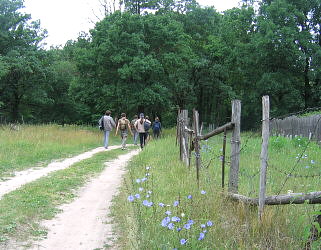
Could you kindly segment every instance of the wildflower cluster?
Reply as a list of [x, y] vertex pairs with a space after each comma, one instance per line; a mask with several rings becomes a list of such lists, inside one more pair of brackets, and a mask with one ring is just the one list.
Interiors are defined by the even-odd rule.
[[[211, 220], [205, 221], [197, 222], [187, 216], [184, 212], [185, 208], [184, 205], [191, 205], [192, 199], [193, 201], [193, 196], [190, 194], [185, 196], [183, 202], [179, 199], [174, 201], [170, 204], [166, 204], [162, 202], [158, 202], [158, 211], [160, 211], [163, 216], [159, 224], [162, 227], [173, 232], [178, 234], [179, 240], [179, 245], [185, 245], [194, 238], [196, 240], [201, 241], [205, 238], [209, 228], [214, 224]], [[131, 202], [141, 199], [141, 193], [136, 193], [138, 194], [128, 196], [128, 201]], [[141, 203], [146, 207], [150, 207], [154, 205], [154, 203], [146, 199]], [[199, 195], [206, 195], [207, 192], [205, 190], [201, 190]], [[146, 193], [146, 197], [153, 192], [148, 190]], [[135, 183], [141, 183], [142, 179], [137, 179]], [[143, 187], [139, 187], [139, 192], [143, 191]], [[195, 236], [194, 232], [197, 232], [196, 236]]]
[[[144, 188], [140, 186], [138, 189], [139, 193], [137, 193], [133, 195], [132, 194], [128, 196], [127, 200], [130, 202], [134, 202], [135, 200], [139, 200], [142, 204], [143, 205], [147, 207], [151, 207], [153, 206], [153, 202], [149, 200], [151, 197], [152, 191], [150, 190], [145, 191], [145, 194], [144, 192]], [[146, 169], [145, 177], [137, 179], [134, 181], [138, 184], [142, 184], [145, 182], [147, 182], [150, 175], [149, 171], [151, 168], [152, 167], [148, 166], [144, 169]], [[141, 201], [142, 200], [144, 201]]]

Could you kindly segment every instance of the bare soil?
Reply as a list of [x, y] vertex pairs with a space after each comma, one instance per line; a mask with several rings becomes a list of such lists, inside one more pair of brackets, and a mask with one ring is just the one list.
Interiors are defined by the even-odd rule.
[[[123, 175], [125, 171], [125, 167], [131, 158], [139, 153], [139, 150], [134, 150], [120, 156], [116, 159], [106, 163], [106, 168], [98, 177], [94, 178], [78, 191], [78, 198], [71, 202], [60, 207], [61, 211], [54, 219], [42, 222], [41, 225], [47, 229], [48, 233], [45, 239], [31, 242], [19, 243], [12, 243], [5, 249], [34, 249], [63, 250], [68, 249], [79, 250], [110, 249], [118, 249], [114, 244], [115, 236], [112, 231], [111, 218], [109, 218], [110, 207], [113, 196], [117, 194], [117, 191], [121, 184]], [[35, 174], [31, 169], [28, 175], [27, 173], [24, 178], [27, 183], [34, 180], [35, 176], [39, 176], [39, 173]], [[88, 152], [88, 155], [84, 156], [87, 153], [77, 156], [83, 159], [90, 158], [86, 156], [105, 150], [98, 148]], [[70, 163], [70, 165], [78, 161], [77, 157], [64, 160], [65, 164], [59, 163], [66, 166]], [[16, 188], [22, 185], [18, 174], [17, 180]], [[2, 190], [9, 190], [9, 184]], [[1, 189], [0, 185], [0, 192], [4, 193]], [[12, 186], [10, 190], [14, 190]]]

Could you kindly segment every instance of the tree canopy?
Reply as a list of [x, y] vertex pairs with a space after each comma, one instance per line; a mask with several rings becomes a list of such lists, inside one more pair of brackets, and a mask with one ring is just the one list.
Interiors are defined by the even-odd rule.
[[96, 123], [97, 118], [107, 109], [111, 109], [116, 116], [125, 111], [130, 117], [142, 111], [152, 117], [160, 116], [164, 124], [171, 125], [175, 123], [177, 108], [188, 109], [197, 108], [200, 112], [201, 120], [219, 125], [230, 119], [230, 101], [236, 98], [242, 101], [242, 127], [246, 129], [253, 128], [261, 115], [261, 95], [270, 95], [271, 99], [272, 117], [321, 105], [321, 0], [302, 1], [277, 0], [261, 1], [258, 8], [249, 1], [243, 1], [242, 7], [228, 10], [223, 13], [217, 12], [214, 7], [201, 8], [195, 0], [148, 0], [144, 1], [130, 0], [124, 1], [125, 10], [106, 14], [105, 18], [97, 23], [89, 34], [83, 34], [75, 41], [69, 41], [64, 47], [44, 50], [38, 44], [46, 35], [46, 31], [41, 28], [39, 21], [32, 21], [30, 16], [19, 11], [23, 6], [23, 0], [0, 0], [0, 116], [2, 120], [11, 121], [72, 123]]

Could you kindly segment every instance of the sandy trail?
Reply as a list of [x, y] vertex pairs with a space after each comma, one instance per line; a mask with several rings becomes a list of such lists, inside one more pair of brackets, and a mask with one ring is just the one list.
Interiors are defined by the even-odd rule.
[[24, 171], [16, 172], [14, 177], [6, 181], [0, 182], [0, 199], [6, 194], [28, 183], [36, 180], [40, 178], [45, 176], [54, 171], [61, 170], [69, 167], [73, 164], [85, 159], [91, 158], [94, 154], [104, 151], [120, 148], [120, 146], [109, 146], [107, 150], [103, 147], [99, 147], [92, 150], [70, 158], [68, 158], [60, 162], [54, 162], [50, 163], [47, 167], [41, 168], [32, 168]]
[[61, 208], [63, 212], [59, 214], [53, 219], [42, 223], [49, 231], [46, 239], [34, 243], [31, 249], [68, 250], [83, 250], [104, 249], [104, 246], [111, 245], [113, 236], [109, 217], [108, 216], [112, 198], [117, 192], [122, 180], [122, 176], [125, 171], [125, 167], [128, 162], [133, 156], [138, 154], [140, 150], [134, 150], [126, 154], [119, 156], [118, 159], [105, 163], [107, 167], [98, 177], [91, 180], [88, 184], [83, 187], [79, 193], [79, 197], [71, 203], [63, 205]]

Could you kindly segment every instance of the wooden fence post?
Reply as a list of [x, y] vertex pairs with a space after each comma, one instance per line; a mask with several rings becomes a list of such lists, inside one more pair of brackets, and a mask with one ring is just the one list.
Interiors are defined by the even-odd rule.
[[232, 193], [237, 193], [238, 191], [238, 181], [239, 169], [240, 147], [240, 132], [241, 110], [241, 101], [239, 100], [233, 100], [232, 103], [232, 118], [231, 122], [234, 123], [234, 128], [232, 132], [231, 145], [231, 165], [230, 169], [229, 182], [228, 191]]
[[196, 167], [197, 180], [198, 186], [199, 188], [199, 171], [201, 164], [201, 160], [199, 138], [198, 138], [200, 134], [199, 133], [199, 117], [198, 113], [194, 108], [193, 110], [193, 118], [194, 122], [195, 140], [194, 145], [195, 149]]
[[268, 157], [268, 152], [269, 130], [269, 113], [270, 107], [269, 100], [269, 96], [263, 96], [262, 99], [262, 138], [261, 157], [260, 155], [261, 161], [260, 183], [259, 203], [258, 216], [261, 222], [262, 218], [264, 208], [266, 192], [266, 176]]
[[180, 136], [181, 155], [181, 160], [187, 165], [189, 165], [189, 158], [188, 153], [189, 155], [188, 146], [188, 135], [186, 131], [185, 132], [185, 127], [188, 123], [188, 110], [182, 110], [181, 113], [181, 127], [180, 131], [181, 137]]
[[224, 190], [225, 171], [225, 161], [226, 145], [226, 139], [227, 133], [225, 128], [224, 132], [223, 143], [222, 161], [222, 187]]

